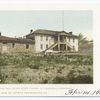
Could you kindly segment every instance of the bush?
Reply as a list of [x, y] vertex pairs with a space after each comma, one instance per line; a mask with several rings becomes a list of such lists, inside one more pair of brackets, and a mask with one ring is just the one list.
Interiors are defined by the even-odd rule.
[[77, 77], [70, 81], [70, 83], [79, 84], [92, 84], [93, 82], [93, 78], [91, 76], [87, 75], [81, 75]]
[[69, 82], [66, 77], [60, 76], [56, 76], [52, 81], [52, 83], [57, 84], [61, 84], [62, 82], [62, 84], [66, 83], [70, 83]]
[[[83, 70], [85, 68], [82, 69], [78, 67], [79, 68], [75, 67], [69, 72], [69, 73], [67, 77], [68, 77], [69, 83], [74, 84], [92, 84], [93, 83], [93, 79], [92, 74], [90, 77], [88, 70], [89, 69]], [[91, 71], [90, 67], [89, 70], [90, 71]], [[85, 74], [84, 75], [84, 73], [85, 73]]]
[[40, 65], [40, 63], [32, 61], [32, 62], [29, 63], [28, 67], [32, 69], [39, 69]]

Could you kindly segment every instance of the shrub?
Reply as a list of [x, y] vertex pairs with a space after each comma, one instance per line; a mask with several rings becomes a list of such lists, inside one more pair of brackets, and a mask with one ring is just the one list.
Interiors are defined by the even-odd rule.
[[39, 69], [40, 65], [40, 63], [32, 61], [32, 62], [29, 63], [28, 67], [30, 67], [32, 69]]
[[66, 77], [60, 76], [56, 76], [52, 81], [52, 83], [57, 84], [61, 84], [62, 82], [62, 84], [66, 83], [70, 83], [69, 82]]
[[77, 77], [73, 77], [73, 79], [70, 79], [70, 83], [79, 84], [92, 84], [93, 82], [93, 78], [91, 76], [87, 75], [81, 75]]
[[[68, 77], [69, 82], [73, 84], [92, 84], [93, 83], [93, 79], [92, 75], [90, 76], [88, 72], [88, 71], [85, 70], [78, 67], [79, 68], [75, 67], [73, 68], [72, 69], [69, 73], [67, 77]], [[89, 67], [89, 71], [92, 71], [90, 69]], [[84, 73], [85, 73], [85, 74], [84, 75]]]

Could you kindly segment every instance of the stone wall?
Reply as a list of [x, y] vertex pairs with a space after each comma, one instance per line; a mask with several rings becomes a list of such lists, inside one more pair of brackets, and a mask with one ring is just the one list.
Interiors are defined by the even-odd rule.
[[[18, 43], [12, 44], [14, 43], [5, 43], [7, 44], [0, 43], [0, 53], [35, 53], [35, 49], [34, 46], [35, 48], [34, 44], [28, 44]], [[27, 49], [26, 45], [30, 45], [29, 46]]]

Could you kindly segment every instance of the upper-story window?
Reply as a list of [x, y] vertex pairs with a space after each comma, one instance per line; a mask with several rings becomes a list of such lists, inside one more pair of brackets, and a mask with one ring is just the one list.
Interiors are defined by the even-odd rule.
[[43, 36], [40, 36], [40, 40], [42, 41], [43, 40]]
[[70, 43], [70, 39], [69, 37], [69, 41]]
[[73, 38], [73, 42], [75, 42], [75, 38]]
[[48, 36], [46, 36], [46, 41], [48, 41]]

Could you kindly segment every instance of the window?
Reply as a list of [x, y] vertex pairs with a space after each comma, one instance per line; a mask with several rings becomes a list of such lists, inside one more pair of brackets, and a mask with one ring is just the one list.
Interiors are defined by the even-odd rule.
[[48, 43], [46, 46], [46, 50], [48, 47]]
[[40, 49], [43, 49], [43, 44], [41, 44], [40, 47]]
[[73, 42], [75, 42], [75, 38], [73, 38]]
[[15, 43], [12, 43], [12, 47], [14, 48], [15, 47]]
[[70, 39], [69, 37], [69, 41], [70, 43]]
[[30, 48], [29, 47], [28, 43], [27, 45], [26, 43], [26, 49]]
[[43, 40], [43, 36], [41, 36], [40, 38], [41, 42]]
[[46, 41], [48, 41], [48, 36], [46, 36]]

